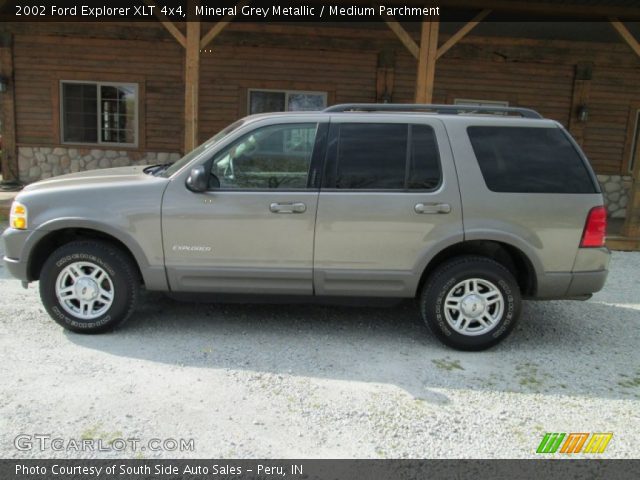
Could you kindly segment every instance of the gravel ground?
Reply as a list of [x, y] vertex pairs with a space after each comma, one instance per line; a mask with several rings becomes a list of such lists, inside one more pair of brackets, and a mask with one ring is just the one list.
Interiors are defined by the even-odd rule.
[[[174, 301], [159, 294], [146, 293], [136, 315], [119, 331], [94, 337], [65, 332], [48, 317], [40, 303], [36, 284], [25, 290], [0, 266], [0, 458], [43, 457], [236, 458], [508, 458], [533, 457], [544, 432], [614, 432], [603, 458], [636, 458], [640, 427], [640, 253], [614, 253], [607, 288], [588, 302], [526, 302], [518, 329], [500, 346], [483, 353], [460, 353], [441, 346], [419, 322], [417, 308], [410, 302], [390, 308], [287, 305], [193, 304]], [[18, 451], [13, 444], [17, 434], [45, 434], [64, 439], [102, 439], [105, 445], [115, 438], [139, 438], [143, 446], [152, 438], [194, 439], [195, 450], [163, 452], [127, 448], [124, 452]]]

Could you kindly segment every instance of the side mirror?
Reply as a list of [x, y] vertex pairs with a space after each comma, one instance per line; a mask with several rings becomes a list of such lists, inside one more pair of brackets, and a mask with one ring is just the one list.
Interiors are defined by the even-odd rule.
[[200, 193], [206, 191], [208, 188], [208, 179], [207, 173], [203, 165], [199, 165], [192, 168], [189, 176], [186, 181], [186, 187], [193, 192]]

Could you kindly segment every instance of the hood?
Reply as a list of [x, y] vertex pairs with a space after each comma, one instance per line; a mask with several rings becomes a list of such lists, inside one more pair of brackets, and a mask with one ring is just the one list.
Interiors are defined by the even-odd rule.
[[158, 178], [147, 174], [142, 171], [149, 165], [135, 166], [102, 169], [85, 171], [58, 176], [49, 179], [43, 180], [28, 185], [22, 190], [25, 192], [42, 190], [54, 188], [58, 189], [63, 188], [67, 188], [93, 186], [99, 187], [109, 184], [133, 182], [138, 182]]

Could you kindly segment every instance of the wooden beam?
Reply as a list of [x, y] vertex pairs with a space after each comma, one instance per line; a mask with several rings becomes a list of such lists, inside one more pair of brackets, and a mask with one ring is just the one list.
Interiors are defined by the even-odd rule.
[[486, 16], [490, 14], [492, 10], [490, 9], [484, 9], [470, 21], [466, 24], [446, 41], [437, 51], [436, 59], [438, 59], [443, 55], [464, 37], [483, 20]]
[[[206, 35], [204, 35], [200, 42], [200, 49], [203, 49], [212, 41], [223, 31], [225, 27], [231, 23], [235, 15], [227, 15], [220, 21], [215, 24], [209, 31]], [[244, 6], [250, 3], [250, 0], [244, 0], [236, 5], [236, 11], [238, 11]]]
[[435, 76], [436, 57], [439, 28], [439, 21], [434, 21], [424, 20], [422, 23], [421, 40], [418, 61], [416, 87], [415, 103], [431, 103], [432, 101]]
[[15, 99], [14, 78], [13, 51], [13, 36], [10, 34], [2, 34], [0, 37], [0, 75], [6, 79], [7, 84], [6, 91], [0, 93], [0, 112], [2, 123], [2, 156], [1, 160], [3, 181], [17, 181], [19, 177], [18, 160], [17, 156], [16, 137]]
[[185, 98], [184, 121], [184, 152], [187, 153], [194, 149], [198, 143], [198, 122], [199, 100], [199, 78], [200, 56], [200, 46], [201, 24], [199, 21], [187, 21], [187, 28], [185, 64]]
[[185, 49], [186, 47], [186, 38], [178, 28], [171, 22], [169, 18], [162, 14], [160, 10], [153, 0], [143, 0], [145, 4], [153, 8], [154, 15], [158, 18], [159, 21], [165, 28]]
[[640, 41], [636, 40], [623, 23], [616, 18], [610, 18], [609, 20], [611, 24], [621, 37], [629, 46], [635, 53], [636, 55], [640, 57]]
[[420, 48], [408, 32], [403, 28], [401, 24], [392, 17], [388, 15], [384, 15], [384, 20], [388, 27], [392, 30], [407, 49], [417, 60], [419, 56]]

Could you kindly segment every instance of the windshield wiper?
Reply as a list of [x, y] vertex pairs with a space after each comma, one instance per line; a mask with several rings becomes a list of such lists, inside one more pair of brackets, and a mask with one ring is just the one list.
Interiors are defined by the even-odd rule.
[[165, 164], [160, 164], [154, 165], [147, 167], [143, 170], [145, 174], [150, 174], [156, 176], [161, 173], [163, 172], [173, 164], [171, 163], [163, 163]]

